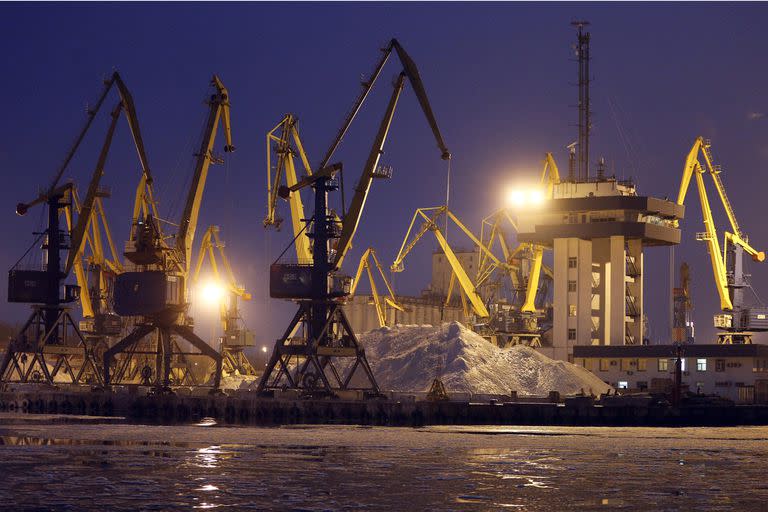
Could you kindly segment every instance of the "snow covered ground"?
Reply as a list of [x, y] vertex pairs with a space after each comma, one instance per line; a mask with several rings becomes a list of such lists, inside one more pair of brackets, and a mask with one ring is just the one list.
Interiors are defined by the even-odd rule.
[[563, 395], [572, 395], [582, 392], [598, 395], [607, 391], [611, 388], [593, 374], [583, 368], [567, 362], [553, 360], [526, 346], [516, 346], [502, 349], [490, 343], [458, 322], [436, 326], [401, 326], [372, 330], [360, 337], [380, 388], [387, 391], [420, 392], [427, 391], [435, 377], [440, 377], [449, 392], [465, 392], [479, 394], [507, 394], [515, 390], [519, 396], [545, 396], [551, 391], [557, 391]]

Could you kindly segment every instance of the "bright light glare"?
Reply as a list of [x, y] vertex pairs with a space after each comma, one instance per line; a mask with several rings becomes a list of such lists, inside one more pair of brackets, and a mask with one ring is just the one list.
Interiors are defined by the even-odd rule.
[[203, 302], [209, 305], [218, 305], [224, 296], [225, 292], [224, 288], [218, 283], [212, 281], [204, 284], [199, 290], [199, 294]]
[[531, 206], [539, 206], [544, 202], [545, 198], [544, 192], [541, 190], [536, 188], [528, 189], [521, 189], [511, 188], [507, 190], [506, 197], [506, 202], [508, 207], [519, 208], [530, 205]]
[[510, 189], [507, 194], [507, 205], [514, 207], [519, 207], [524, 205], [526, 199], [525, 195], [523, 191], [518, 189]]
[[537, 189], [534, 189], [529, 192], [529, 197], [530, 201], [532, 204], [537, 205], [541, 204], [544, 200], [544, 195], [542, 191]]

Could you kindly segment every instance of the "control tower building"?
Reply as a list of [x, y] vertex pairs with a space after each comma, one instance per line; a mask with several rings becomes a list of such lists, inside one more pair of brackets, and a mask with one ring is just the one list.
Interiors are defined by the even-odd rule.
[[589, 53], [590, 34], [584, 30], [588, 22], [573, 22], [578, 31], [578, 43], [575, 47], [579, 65], [579, 141], [572, 146], [568, 177], [553, 187], [553, 194], [542, 208], [518, 212], [518, 241], [535, 243], [552, 249], [554, 257], [554, 308], [552, 346], [539, 349], [551, 357], [563, 360], [571, 360], [574, 345], [638, 345], [644, 343], [644, 248], [651, 246], [664, 246], [680, 244], [680, 231], [677, 226], [684, 214], [684, 207], [665, 199], [638, 195], [633, 183], [606, 176], [602, 162], [593, 177], [589, 174], [589, 138], [591, 127]]

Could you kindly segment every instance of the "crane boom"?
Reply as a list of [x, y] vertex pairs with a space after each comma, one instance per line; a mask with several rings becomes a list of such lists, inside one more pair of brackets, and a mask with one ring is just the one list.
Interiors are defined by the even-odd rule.
[[222, 123], [226, 139], [225, 152], [230, 152], [234, 150], [232, 143], [229, 112], [230, 106], [228, 92], [219, 78], [215, 74], [212, 79], [212, 84], [217, 92], [211, 96], [209, 103], [210, 108], [197, 158], [192, 180], [185, 206], [179, 225], [179, 230], [176, 237], [176, 248], [183, 260], [184, 270], [188, 272], [191, 260], [192, 246], [208, 171], [210, 165], [214, 157], [212, 151], [220, 119]]
[[[380, 327], [387, 326], [385, 305], [389, 306], [404, 313], [405, 309], [398, 301], [391, 285], [385, 274], [374, 249], [369, 247], [360, 259], [356, 273], [350, 289], [350, 298], [354, 296], [364, 269], [369, 279], [373, 301]], [[372, 268], [371, 259], [384, 283], [389, 296], [384, 297], [383, 301], [378, 291]]]
[[349, 209], [342, 222], [342, 232], [337, 245], [334, 263], [335, 269], [340, 267], [351, 245], [352, 239], [357, 229], [377, 167], [380, 158], [383, 151], [383, 147], [392, 122], [397, 103], [404, 86], [405, 74], [401, 73], [396, 83], [383, 119], [380, 124], [378, 132], [363, 170], [362, 176], [357, 184]]
[[418, 100], [432, 130], [442, 154], [442, 158], [446, 160], [450, 158], [450, 153], [445, 144], [429, 102], [424, 85], [414, 61], [407, 53], [399, 42], [394, 38], [389, 41], [387, 46], [381, 49], [382, 54], [376, 63], [373, 71], [367, 81], [362, 82], [362, 89], [347, 114], [341, 126], [317, 168], [325, 168], [328, 164], [362, 106], [364, 102], [377, 80], [393, 49], [395, 50], [406, 74], [417, 96]]
[[[486, 318], [490, 315], [474, 284], [462, 266], [453, 250], [448, 243], [440, 229], [437, 221], [442, 215], [446, 214], [478, 245], [479, 249], [489, 257], [496, 261], [499, 266], [506, 267], [506, 263], [502, 262], [485, 247], [445, 206], [438, 207], [417, 209], [412, 219], [400, 250], [391, 267], [392, 272], [400, 272], [404, 270], [403, 261], [417, 243], [428, 230], [433, 232], [450, 265], [463, 292], [469, 300], [473, 311], [480, 318]], [[411, 238], [411, 234], [416, 221], [420, 217], [424, 222]], [[426, 212], [434, 212], [429, 217]]]
[[85, 198], [80, 207], [77, 223], [71, 231], [71, 237], [69, 253], [65, 266], [65, 274], [68, 274], [72, 268], [76, 257], [81, 251], [84, 241], [84, 236], [91, 221], [91, 217], [97, 197], [100, 181], [104, 174], [104, 168], [115, 130], [121, 107], [119, 103], [111, 114], [112, 120], [108, 129], [107, 134], [89, 184]]
[[[526, 289], [525, 301], [521, 308], [521, 312], [526, 313], [536, 313], [537, 309], [536, 304], [536, 300], [541, 272], [543, 267], [542, 263], [544, 250], [543, 246], [535, 244], [529, 244], [533, 254], [532, 263]], [[555, 186], [560, 183], [560, 177], [559, 170], [551, 152], [545, 154], [544, 166], [541, 177], [540, 184], [546, 186], [546, 197], [552, 200]]]

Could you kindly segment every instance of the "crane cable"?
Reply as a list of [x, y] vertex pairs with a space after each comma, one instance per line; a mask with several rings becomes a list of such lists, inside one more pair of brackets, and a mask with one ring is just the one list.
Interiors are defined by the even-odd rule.
[[447, 161], [447, 168], [446, 191], [446, 199], [445, 203], [446, 207], [446, 214], [445, 219], [444, 236], [446, 243], [448, 240], [448, 218], [447, 211], [449, 210], [450, 190], [451, 168], [451, 157]]

